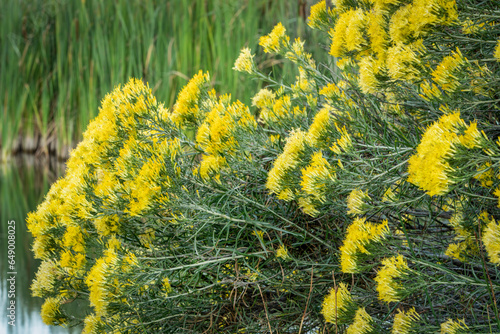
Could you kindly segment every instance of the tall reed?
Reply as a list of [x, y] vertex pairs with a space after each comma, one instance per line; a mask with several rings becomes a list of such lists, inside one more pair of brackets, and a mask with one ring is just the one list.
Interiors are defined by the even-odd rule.
[[[10, 152], [20, 150], [31, 151], [36, 149], [57, 151], [64, 156], [77, 140], [91, 118], [96, 116], [103, 94], [130, 77], [137, 77], [149, 82], [159, 99], [170, 105], [177, 92], [200, 67], [211, 72], [216, 83], [225, 82], [226, 91], [247, 102], [259, 83], [244, 84], [239, 75], [230, 69], [239, 53], [239, 48], [244, 45], [256, 50], [258, 37], [279, 21], [286, 22], [290, 31], [303, 29], [303, 18], [297, 18], [298, 9], [305, 8], [302, 1], [285, 2], [256, 0], [240, 0], [229, 2], [220, 0], [138, 1], [106, 1], [90, 0], [46, 1], [37, 0], [19, 4], [9, 0], [0, 14], [0, 63], [1, 125], [0, 146], [4, 159]], [[291, 68], [282, 66], [280, 71], [291, 74]], [[270, 60], [262, 66], [269, 66], [277, 60]]]

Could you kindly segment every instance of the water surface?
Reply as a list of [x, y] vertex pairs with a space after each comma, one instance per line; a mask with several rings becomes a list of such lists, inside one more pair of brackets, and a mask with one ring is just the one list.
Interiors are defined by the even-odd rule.
[[[35, 210], [38, 204], [42, 201], [50, 186], [63, 172], [64, 165], [53, 160], [42, 159], [31, 156], [22, 156], [7, 162], [0, 162], [0, 299], [1, 316], [0, 321], [0, 333], [25, 334], [30, 333], [34, 334], [53, 333], [80, 333], [82, 328], [64, 328], [44, 325], [40, 316], [40, 308], [43, 302], [42, 298], [32, 297], [29, 288], [41, 261], [34, 259], [31, 250], [32, 237], [26, 228], [25, 220], [28, 212]], [[9, 268], [8, 240], [9, 232], [13, 232], [12, 227], [9, 231], [9, 226], [15, 225], [15, 233], [9, 233], [15, 235], [15, 268]], [[15, 326], [8, 325], [10, 320], [7, 316], [10, 312], [7, 308], [11, 299], [15, 301]], [[8, 279], [13, 276], [15, 277], [15, 298], [9, 298], [9, 291], [10, 285]]]

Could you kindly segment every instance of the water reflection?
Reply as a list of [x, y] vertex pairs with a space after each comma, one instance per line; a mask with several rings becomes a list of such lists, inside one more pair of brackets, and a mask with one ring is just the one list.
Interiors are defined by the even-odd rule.
[[[48, 159], [39, 160], [33, 156], [22, 156], [8, 162], [0, 163], [0, 282], [0, 306], [1, 312], [0, 333], [17, 333], [21, 334], [30, 333], [80, 333], [82, 328], [64, 328], [44, 325], [40, 316], [40, 310], [43, 300], [31, 296], [29, 287], [33, 279], [40, 261], [34, 259], [31, 250], [32, 237], [26, 228], [25, 220], [27, 213], [35, 209], [49, 189], [51, 183], [57, 179], [64, 172], [64, 165]], [[8, 222], [15, 220], [15, 276], [15, 327], [9, 325], [8, 311], [9, 301], [9, 285], [7, 279], [10, 277], [8, 263]]]

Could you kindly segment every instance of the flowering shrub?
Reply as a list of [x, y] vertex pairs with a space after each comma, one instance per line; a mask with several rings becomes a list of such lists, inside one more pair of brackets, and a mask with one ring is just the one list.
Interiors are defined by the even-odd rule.
[[63, 311], [66, 304], [75, 299], [88, 299], [94, 311], [85, 318], [85, 333], [118, 332], [310, 333], [314, 331], [356, 333], [480, 333], [499, 332], [500, 262], [500, 169], [499, 111], [500, 65], [500, 3], [468, 0], [336, 0], [332, 6], [322, 1], [312, 7], [308, 25], [325, 32], [332, 63], [318, 65], [299, 38], [292, 41], [281, 23], [259, 41], [265, 52], [274, 53], [298, 65], [298, 75], [293, 83], [277, 82], [258, 71], [251, 50], [244, 47], [233, 68], [270, 83], [254, 96], [251, 107], [210, 89], [210, 74], [200, 72], [184, 87], [171, 111], [156, 101], [147, 85], [134, 79], [105, 97], [99, 115], [89, 126], [80, 145], [72, 152], [65, 177], [54, 184], [39, 208], [28, 216], [28, 225], [35, 238], [34, 254], [43, 261], [32, 287], [33, 294], [47, 299], [41, 313], [45, 323], [65, 325], [79, 320]]

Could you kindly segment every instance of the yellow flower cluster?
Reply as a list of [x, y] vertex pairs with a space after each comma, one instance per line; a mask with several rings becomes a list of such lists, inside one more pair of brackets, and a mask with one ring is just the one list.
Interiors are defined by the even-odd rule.
[[477, 148], [481, 147], [483, 138], [486, 139], [484, 135], [478, 131], [476, 123], [468, 125], [460, 118], [459, 112], [454, 112], [443, 116], [436, 122], [426, 130], [419, 145], [418, 145], [416, 154], [411, 157], [409, 161], [408, 173], [409, 173], [408, 181], [424, 190], [431, 196], [445, 194], [454, 181], [451, 177], [454, 170], [448, 161], [454, 154], [459, 146], [469, 149]]
[[[155, 132], [143, 128], [147, 118], [161, 117], [164, 125], [173, 126], [162, 105], [157, 103], [150, 90], [141, 80], [131, 79], [124, 87], [118, 87], [103, 100], [99, 115], [92, 121], [84, 134], [84, 139], [71, 154], [67, 164], [66, 175], [52, 186], [43, 203], [27, 219], [28, 227], [35, 237], [34, 248], [36, 256], [44, 260], [31, 287], [33, 294], [46, 299], [41, 311], [44, 322], [52, 324], [63, 324], [66, 320], [58, 306], [64, 301], [78, 297], [77, 291], [86, 291], [85, 282], [90, 291], [89, 299], [97, 315], [87, 317], [84, 331], [94, 332], [103, 325], [99, 318], [107, 315], [107, 306], [120, 295], [122, 285], [112, 275], [127, 273], [137, 262], [133, 253], [122, 254], [121, 242], [114, 235], [121, 230], [119, 213], [137, 217], [152, 205], [164, 205], [169, 196], [165, 192], [171, 184], [171, 177], [178, 176], [178, 167], [174, 164], [181, 149], [179, 139], [163, 139]], [[108, 243], [108, 248], [101, 257], [98, 244]]]
[[359, 189], [353, 189], [350, 193], [347, 199], [348, 214], [355, 215], [361, 215], [367, 212], [369, 205], [367, 205], [367, 202], [370, 201], [370, 197], [367, 192], [363, 191]]
[[397, 302], [401, 300], [401, 295], [404, 291], [404, 284], [400, 281], [409, 275], [409, 268], [405, 259], [402, 255], [398, 255], [382, 260], [382, 266], [374, 280], [377, 282], [377, 290], [379, 294], [379, 299], [386, 302]]
[[489, 258], [491, 262], [496, 264], [500, 264], [500, 224], [496, 223], [495, 219], [491, 218], [484, 231], [482, 237], [482, 241], [486, 249]]
[[498, 61], [500, 62], [500, 39], [499, 39], [495, 48], [494, 53], [494, 58]]
[[457, 90], [460, 86], [460, 82], [458, 77], [462, 71], [463, 72], [465, 67], [468, 66], [468, 62], [466, 58], [462, 54], [458, 48], [452, 55], [445, 57], [437, 67], [432, 73], [432, 76], [435, 83], [439, 84], [442, 89], [447, 92], [453, 92]]
[[341, 255], [341, 270], [345, 273], [356, 273], [360, 270], [359, 266], [360, 258], [371, 254], [369, 249], [374, 247], [388, 236], [389, 232], [388, 222], [386, 220], [380, 224], [367, 223], [365, 218], [356, 218], [353, 222], [347, 229], [346, 236], [340, 249]]
[[413, 2], [405, 6], [400, 7], [392, 17], [389, 30], [391, 39], [397, 43], [406, 43], [411, 40], [423, 36], [432, 28], [437, 25], [451, 25], [457, 20], [458, 16], [455, 0], [414, 0]]
[[308, 18], [308, 24], [311, 28], [322, 29], [327, 29], [329, 25], [329, 17], [335, 16], [335, 12], [331, 9], [327, 9], [326, 1], [324, 0], [317, 3], [311, 7], [310, 11], [310, 15]]
[[274, 162], [272, 169], [269, 172], [266, 187], [272, 193], [279, 195], [286, 190], [284, 187], [286, 174], [297, 166], [306, 147], [307, 138], [307, 134], [299, 129], [291, 133], [287, 139], [283, 152]]
[[300, 185], [305, 193], [312, 196], [317, 200], [321, 202], [325, 200], [325, 193], [328, 180], [333, 180], [336, 174], [331, 172], [331, 167], [327, 160], [323, 158], [322, 151], [314, 153], [309, 164], [306, 168], [302, 169], [302, 176]]
[[373, 320], [371, 316], [366, 312], [365, 308], [359, 308], [356, 312], [354, 317], [354, 321], [347, 329], [346, 334], [368, 334], [373, 332], [374, 328], [372, 324]]
[[194, 171], [195, 175], [198, 171], [203, 180], [209, 180], [212, 175], [217, 182], [220, 176], [219, 172], [226, 164], [228, 158], [233, 157], [239, 146], [237, 138], [242, 133], [246, 135], [252, 134], [257, 127], [257, 123], [254, 117], [250, 112], [248, 107], [238, 101], [231, 103], [231, 99], [229, 95], [223, 95], [216, 101], [214, 96], [210, 104], [210, 110], [199, 127], [196, 136], [197, 146], [205, 153], [202, 157], [200, 164]]
[[365, 39], [363, 36], [363, 31], [366, 27], [367, 22], [367, 18], [362, 9], [361, 8], [356, 10], [350, 10], [341, 14], [334, 28], [330, 29], [330, 36], [332, 40], [332, 43], [330, 47], [330, 55], [337, 57], [342, 57], [348, 54], [348, 52], [359, 51], [367, 44]]
[[203, 112], [200, 110], [199, 101], [203, 94], [206, 93], [205, 89], [210, 80], [209, 73], [204, 73], [199, 71], [180, 92], [178, 96], [177, 101], [174, 106], [171, 118], [176, 124], [183, 125], [187, 123], [198, 123], [203, 116]]
[[449, 318], [446, 322], [441, 324], [441, 329], [440, 333], [443, 334], [464, 334], [469, 333], [469, 328], [465, 323], [463, 320], [459, 320], [455, 321]]
[[84, 321], [84, 327], [82, 331], [82, 334], [90, 334], [99, 333], [103, 331], [103, 324], [101, 320], [97, 315], [93, 314], [91, 314], [86, 317]]
[[269, 53], [273, 52], [278, 53], [285, 48], [288, 48], [289, 44], [289, 38], [286, 34], [286, 30], [282, 24], [278, 23], [274, 28], [269, 35], [260, 37], [259, 44], [261, 46], [264, 48], [264, 52]]
[[58, 272], [58, 265], [55, 261], [51, 260], [44, 260], [40, 265], [37, 272], [36, 276], [31, 286], [32, 295], [36, 297], [41, 297], [49, 293], [53, 292], [55, 283], [60, 275]]
[[280, 246], [276, 251], [276, 257], [280, 258], [284, 260], [286, 260], [290, 259], [290, 257], [288, 253], [288, 251], [284, 245], [280, 245]]
[[253, 61], [253, 59], [254, 55], [251, 54], [251, 50], [248, 48], [243, 48], [239, 56], [236, 60], [233, 69], [234, 69], [240, 72], [244, 72], [253, 73], [255, 65]]
[[[455, 212], [452, 216], [449, 221], [454, 230], [456, 235], [454, 239], [457, 243], [450, 243], [445, 253], [445, 255], [449, 256], [465, 263], [466, 257], [478, 253], [477, 241], [474, 233], [464, 226], [464, 216], [460, 204], [455, 210]], [[481, 219], [487, 218], [487, 213], [484, 217], [482, 214], [476, 223], [481, 224]]]
[[[386, 87], [385, 83], [389, 78], [411, 82], [419, 82], [425, 75], [428, 64], [423, 62], [423, 56], [428, 53], [423, 41], [431, 32], [441, 26], [452, 26], [456, 24], [458, 16], [455, 0], [415, 0], [407, 2], [402, 2], [398, 0], [381, 0], [359, 1], [363, 5], [358, 5], [354, 2], [336, 0], [334, 3], [335, 9], [327, 9], [326, 2], [322, 1], [311, 8], [311, 15], [309, 19], [309, 26], [326, 31], [331, 19], [335, 22], [328, 32], [331, 39], [330, 54], [335, 57], [346, 57], [353, 63], [359, 66], [358, 84], [364, 93], [375, 94]], [[448, 81], [453, 77], [448, 74]]]
[[64, 325], [66, 322], [66, 318], [63, 314], [60, 309], [61, 304], [64, 300], [60, 297], [50, 297], [46, 299], [41, 308], [41, 317], [44, 323], [48, 325]]
[[391, 334], [404, 334], [417, 333], [415, 329], [417, 322], [421, 320], [420, 316], [415, 310], [415, 308], [412, 308], [405, 312], [398, 308], [398, 313], [394, 317], [394, 319]]
[[356, 306], [352, 298], [351, 294], [344, 283], [340, 283], [337, 287], [331, 289], [329, 293], [325, 298], [322, 304], [321, 314], [324, 316], [326, 322], [344, 324], [350, 322], [355, 311]]

